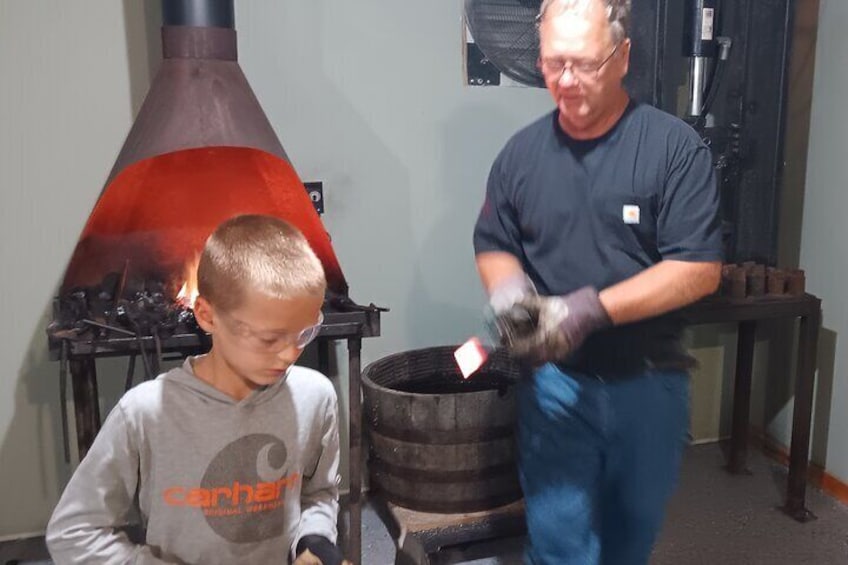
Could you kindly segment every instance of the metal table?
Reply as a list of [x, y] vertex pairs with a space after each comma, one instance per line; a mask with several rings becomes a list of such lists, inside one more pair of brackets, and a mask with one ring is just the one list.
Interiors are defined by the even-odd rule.
[[805, 294], [798, 296], [770, 296], [736, 299], [725, 297], [710, 297], [680, 311], [690, 325], [729, 322], [738, 324], [737, 353], [733, 400], [731, 437], [728, 470], [736, 474], [746, 473], [753, 360], [757, 323], [766, 320], [796, 318], [800, 320], [796, 381], [786, 503], [782, 509], [800, 523], [816, 518], [805, 506], [809, 446], [819, 328], [821, 323], [821, 300], [814, 295]]

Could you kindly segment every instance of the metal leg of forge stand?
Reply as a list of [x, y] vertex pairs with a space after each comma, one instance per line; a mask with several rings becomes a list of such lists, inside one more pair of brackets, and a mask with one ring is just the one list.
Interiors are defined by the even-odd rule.
[[816, 363], [818, 335], [821, 321], [821, 307], [817, 305], [809, 316], [801, 317], [799, 331], [798, 366], [795, 395], [787, 493], [787, 502], [783, 510], [799, 522], [806, 522], [817, 518], [805, 506], [805, 494], [807, 477], [808, 457]]
[[72, 382], [77, 439], [80, 461], [85, 456], [100, 428], [101, 422], [99, 408], [95, 361], [92, 357], [86, 359], [70, 361], [70, 370], [72, 378]]
[[751, 474], [747, 467], [747, 451], [753, 363], [756, 328], [756, 321], [744, 321], [738, 325], [737, 357], [734, 388], [730, 453], [727, 468], [730, 473], [737, 474]]
[[329, 376], [330, 365], [329, 358], [329, 341], [325, 339], [319, 339], [317, 343], [318, 361], [318, 370], [326, 376]]
[[362, 563], [361, 544], [362, 525], [361, 520], [361, 501], [362, 479], [361, 458], [362, 438], [362, 412], [360, 390], [361, 337], [352, 337], [347, 340], [349, 355], [349, 491], [349, 512], [348, 555], [356, 563]]

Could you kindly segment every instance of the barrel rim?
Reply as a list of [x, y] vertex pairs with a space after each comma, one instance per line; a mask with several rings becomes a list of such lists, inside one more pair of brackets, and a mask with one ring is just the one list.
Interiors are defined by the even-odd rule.
[[[387, 355], [368, 364], [361, 373], [360, 379], [363, 386], [383, 393], [389, 393], [407, 397], [432, 398], [441, 394], [458, 394], [456, 393], [423, 393], [402, 391], [378, 384], [371, 378], [371, 374], [379, 368], [392, 362], [407, 357], [412, 354], [430, 352], [445, 352], [453, 359], [453, 353], [460, 345], [447, 344], [407, 350]], [[459, 393], [464, 396], [501, 394], [496, 390], [489, 390], [471, 391]], [[514, 379], [514, 384], [518, 384], [519, 378], [517, 375]], [[505, 371], [505, 376], [512, 377], [509, 373]], [[458, 367], [455, 372], [461, 376]]]

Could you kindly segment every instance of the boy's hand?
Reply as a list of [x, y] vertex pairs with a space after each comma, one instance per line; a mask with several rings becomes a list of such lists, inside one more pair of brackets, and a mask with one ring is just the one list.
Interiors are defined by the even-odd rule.
[[313, 554], [307, 549], [298, 555], [293, 564], [294, 565], [323, 565], [322, 561], [318, 557]]
[[319, 535], [305, 535], [298, 543], [296, 549], [298, 553], [293, 565], [353, 565], [348, 561], [343, 559], [341, 552], [337, 546], [324, 537]]
[[[313, 554], [307, 549], [302, 552], [294, 561], [293, 565], [323, 565], [322, 561], [318, 557]], [[352, 561], [343, 560], [341, 565], [353, 565]]]

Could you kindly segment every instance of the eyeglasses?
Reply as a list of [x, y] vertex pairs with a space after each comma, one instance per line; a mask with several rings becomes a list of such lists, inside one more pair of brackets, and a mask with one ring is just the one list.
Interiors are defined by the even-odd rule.
[[261, 332], [253, 329], [245, 323], [235, 319], [224, 313], [220, 313], [222, 319], [226, 320], [226, 325], [229, 332], [240, 340], [246, 348], [259, 353], [275, 353], [293, 345], [298, 349], [303, 349], [319, 335], [324, 318], [323, 313], [319, 313], [318, 322], [298, 332]]
[[590, 62], [580, 63], [576, 63], [568, 59], [546, 58], [540, 57], [537, 63], [538, 67], [544, 74], [555, 77], [559, 80], [567, 67], [578, 80], [584, 80], [596, 78], [604, 66], [616, 53], [622, 42], [618, 42], [608, 56], [599, 63]]

